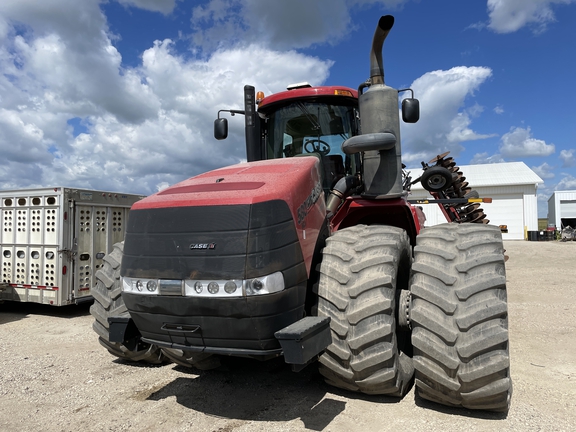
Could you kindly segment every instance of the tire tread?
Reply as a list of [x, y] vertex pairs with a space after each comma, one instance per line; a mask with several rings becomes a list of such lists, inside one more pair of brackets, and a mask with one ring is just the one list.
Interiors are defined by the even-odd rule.
[[496, 227], [480, 224], [444, 224], [427, 228], [418, 236], [410, 285], [412, 297], [411, 322], [413, 327], [412, 340], [414, 351], [415, 380], [418, 394], [426, 399], [450, 406], [460, 406], [472, 409], [499, 411], [506, 412], [509, 408], [512, 391], [510, 370], [504, 253], [500, 230]]

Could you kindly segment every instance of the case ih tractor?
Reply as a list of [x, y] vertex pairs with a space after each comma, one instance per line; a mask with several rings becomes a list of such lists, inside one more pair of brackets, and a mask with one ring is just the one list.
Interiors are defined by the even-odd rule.
[[[297, 371], [317, 359], [320, 373], [330, 385], [353, 391], [403, 397], [414, 382], [419, 396], [445, 405], [507, 412], [511, 397], [504, 253], [500, 229], [489, 225], [455, 162], [444, 153], [425, 165], [420, 179], [444, 211], [450, 223], [421, 229], [415, 207], [407, 200], [411, 179], [404, 173], [401, 158], [398, 91], [384, 84], [381, 47], [395, 19], [384, 15], [376, 28], [370, 59], [370, 78], [356, 90], [344, 87], [311, 87], [305, 83], [266, 97], [245, 86], [245, 110], [225, 110], [245, 115], [247, 162], [201, 174], [137, 202], [131, 210], [125, 238], [105, 260], [94, 295], [94, 328], [102, 345], [119, 358], [156, 363], [170, 360], [185, 366], [203, 369], [217, 368], [223, 355], [265, 360], [281, 356]], [[409, 97], [402, 102], [402, 119], [411, 124], [419, 119], [418, 101]], [[221, 140], [227, 136], [227, 119], [220, 118], [215, 121], [215, 136]]]

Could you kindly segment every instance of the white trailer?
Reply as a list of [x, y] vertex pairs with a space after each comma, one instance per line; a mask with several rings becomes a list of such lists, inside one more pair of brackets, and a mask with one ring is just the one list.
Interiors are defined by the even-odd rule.
[[2, 271], [0, 282], [0, 300], [40, 303], [59, 306], [92, 300], [91, 289], [96, 283], [95, 274], [103, 265], [103, 257], [111, 251], [114, 244], [123, 240], [130, 206], [145, 196], [61, 187], [36, 189], [0, 191], [0, 220], [2, 224], [0, 234], [0, 267]]

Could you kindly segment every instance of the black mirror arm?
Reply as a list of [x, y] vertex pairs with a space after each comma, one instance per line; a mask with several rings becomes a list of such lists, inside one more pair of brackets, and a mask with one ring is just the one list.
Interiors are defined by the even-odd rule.
[[244, 110], [219, 110], [218, 113], [218, 120], [220, 117], [220, 113], [223, 112], [228, 112], [233, 116], [236, 114], [246, 115]]

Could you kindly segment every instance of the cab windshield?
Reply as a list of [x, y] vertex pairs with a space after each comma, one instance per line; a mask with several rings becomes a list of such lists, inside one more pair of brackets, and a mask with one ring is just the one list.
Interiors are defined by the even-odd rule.
[[266, 158], [270, 159], [300, 156], [315, 156], [320, 159], [324, 173], [324, 189], [330, 189], [337, 180], [345, 175], [357, 173], [357, 163], [356, 158], [345, 155], [341, 149], [342, 143], [355, 134], [355, 126], [356, 108], [351, 105], [335, 105], [318, 102], [302, 102], [298, 101], [278, 109], [267, 117], [266, 136]]

